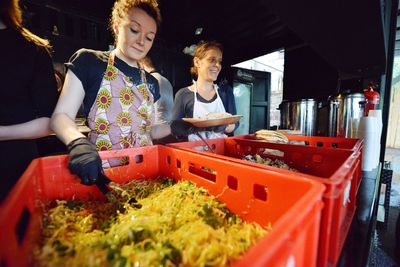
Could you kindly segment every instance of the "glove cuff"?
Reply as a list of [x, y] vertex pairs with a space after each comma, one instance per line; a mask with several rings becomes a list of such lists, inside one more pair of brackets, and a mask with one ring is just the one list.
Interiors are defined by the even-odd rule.
[[70, 153], [71, 151], [71, 150], [77, 146], [82, 145], [88, 145], [92, 147], [94, 145], [85, 137], [80, 137], [78, 138], [73, 140], [69, 143], [67, 144], [67, 148]]

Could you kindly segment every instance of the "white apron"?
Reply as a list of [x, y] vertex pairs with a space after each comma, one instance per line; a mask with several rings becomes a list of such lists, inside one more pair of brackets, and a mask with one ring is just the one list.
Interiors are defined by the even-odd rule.
[[[201, 118], [205, 117], [209, 113], [226, 113], [225, 108], [220, 97], [218, 93], [218, 88], [215, 84], [214, 87], [217, 97], [213, 102], [209, 103], [205, 103], [198, 101], [197, 96], [197, 87], [196, 83], [193, 84], [194, 90], [194, 99], [193, 118]], [[228, 136], [221, 132], [218, 133], [211, 131], [204, 131], [198, 133], [205, 139], [209, 139], [224, 138]], [[202, 140], [196, 134], [192, 134], [188, 136], [188, 141], [193, 141]]]

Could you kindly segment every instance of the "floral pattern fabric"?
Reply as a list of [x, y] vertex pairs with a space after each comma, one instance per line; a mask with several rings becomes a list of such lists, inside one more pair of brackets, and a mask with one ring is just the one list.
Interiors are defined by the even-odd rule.
[[[114, 53], [112, 52], [109, 58], [108, 65], [105, 71], [94, 105], [92, 106], [87, 119], [90, 130], [89, 137], [90, 141], [95, 144], [99, 151], [119, 149], [150, 145], [152, 144], [150, 133], [154, 120], [153, 106], [154, 102], [153, 96], [148, 88], [144, 71], [141, 70], [142, 83], [138, 85], [134, 84], [131, 79], [114, 66]], [[103, 167], [122, 165], [128, 160], [123, 158], [117, 160], [103, 161]]]

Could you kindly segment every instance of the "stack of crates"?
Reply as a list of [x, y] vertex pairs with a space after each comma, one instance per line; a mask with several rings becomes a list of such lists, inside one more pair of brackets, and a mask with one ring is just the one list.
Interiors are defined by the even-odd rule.
[[[123, 183], [133, 179], [153, 179], [160, 176], [172, 178], [176, 180], [188, 180], [206, 189], [227, 205], [230, 210], [248, 222], [256, 222], [263, 226], [272, 225], [272, 230], [255, 245], [248, 250], [233, 266], [316, 266], [323, 193], [325, 189], [322, 184], [311, 179], [299, 179], [291, 173], [259, 168], [206, 155], [163, 146], [150, 146], [146, 147], [99, 153], [103, 159], [128, 157], [129, 161], [127, 165], [106, 169], [106, 174], [115, 182]], [[72, 200], [105, 199], [96, 186], [83, 186], [76, 176], [71, 175], [67, 167], [67, 155], [36, 159], [32, 162], [0, 208], [0, 266], [33, 266], [32, 250], [40, 238], [40, 224], [45, 204], [56, 199]], [[340, 193], [332, 191], [333, 196]], [[204, 171], [211, 169], [215, 172]]]
[[[335, 266], [337, 263], [355, 213], [357, 192], [362, 178], [361, 161], [362, 140], [339, 138], [304, 136], [288, 136], [289, 141], [297, 144], [279, 144], [256, 140], [253, 135], [242, 136], [222, 139], [207, 139], [207, 146], [202, 141], [175, 143], [170, 145], [176, 148], [231, 162], [282, 174], [286, 174], [299, 179], [310, 179], [325, 185], [325, 189], [323, 197], [324, 202], [320, 230], [317, 266]], [[243, 160], [246, 155], [254, 155], [257, 154], [273, 159], [278, 159], [282, 160], [291, 167], [296, 169], [300, 172], [281, 169]], [[295, 187], [291, 185], [288, 190]]]

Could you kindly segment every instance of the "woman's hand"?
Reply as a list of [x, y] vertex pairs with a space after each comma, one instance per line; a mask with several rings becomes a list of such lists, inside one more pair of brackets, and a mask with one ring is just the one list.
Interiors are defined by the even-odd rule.
[[95, 146], [85, 137], [81, 137], [70, 142], [67, 146], [69, 154], [68, 166], [72, 174], [75, 174], [79, 176], [82, 184], [87, 185], [92, 185], [96, 183], [100, 175], [103, 172], [102, 167], [102, 162], [98, 153]]
[[235, 129], [235, 124], [231, 124], [227, 126], [224, 132], [227, 133], [232, 133]]
[[198, 131], [198, 128], [195, 128], [191, 123], [181, 120], [183, 119], [178, 119], [173, 121], [172, 121], [170, 126], [171, 128], [171, 132], [174, 137], [178, 139], [186, 138], [191, 134], [196, 133], [194, 132]]

